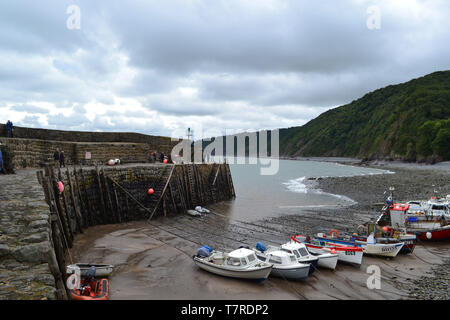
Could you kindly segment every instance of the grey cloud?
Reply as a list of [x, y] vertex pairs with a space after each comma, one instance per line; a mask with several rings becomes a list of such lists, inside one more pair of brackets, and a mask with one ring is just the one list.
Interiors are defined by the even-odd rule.
[[[327, 109], [350, 102], [377, 88], [409, 80], [437, 70], [450, 70], [450, 8], [445, 1], [424, 2], [360, 1], [248, 1], [126, 1], [109, 0], [9, 1], [0, 2], [0, 107], [13, 104], [12, 110], [47, 116], [49, 127], [62, 129], [135, 131], [159, 134], [170, 134], [171, 130], [161, 119], [171, 119], [171, 126], [183, 127], [195, 122], [224, 129], [271, 128], [300, 125]], [[115, 105], [115, 98], [133, 98], [141, 103], [148, 113], [130, 112], [126, 105], [121, 106], [126, 112], [121, 114], [112, 108], [106, 115], [98, 115], [91, 121], [86, 118], [84, 105], [95, 100], [107, 105]], [[32, 107], [34, 102], [46, 102], [65, 109], [77, 105], [71, 117], [55, 116]], [[381, 30], [369, 30], [366, 25], [367, 7], [378, 4], [382, 13]], [[81, 30], [66, 29], [67, 7], [74, 4], [79, 5], [81, 12]], [[179, 87], [197, 89], [199, 94], [185, 98], [176, 93]], [[26, 116], [24, 123], [39, 126], [38, 117]], [[133, 119], [146, 118], [151, 128]]]

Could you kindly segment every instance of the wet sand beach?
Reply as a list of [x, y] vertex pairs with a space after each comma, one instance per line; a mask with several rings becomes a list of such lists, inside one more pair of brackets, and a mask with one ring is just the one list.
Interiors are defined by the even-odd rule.
[[[449, 251], [449, 242], [433, 242], [419, 243], [413, 254], [399, 255], [395, 259], [364, 256], [362, 266], [356, 266], [339, 263], [336, 270], [319, 269], [304, 282], [295, 282], [271, 277], [262, 283], [257, 283], [221, 277], [201, 270], [193, 263], [192, 258], [198, 247], [206, 244], [216, 249], [234, 249], [242, 245], [255, 246], [256, 242], [261, 241], [266, 244], [280, 244], [288, 241], [291, 235], [328, 231], [333, 228], [343, 231], [352, 231], [359, 224], [373, 218], [373, 208], [380, 208], [383, 201], [383, 193], [391, 185], [395, 186], [398, 201], [419, 198], [428, 198], [433, 191], [432, 185], [439, 186], [443, 193], [450, 194], [449, 173], [441, 170], [425, 170], [401, 168], [391, 168], [396, 174], [351, 177], [329, 178], [308, 181], [316, 187], [330, 193], [345, 195], [356, 201], [355, 205], [303, 210], [295, 214], [284, 215], [252, 221], [241, 221], [227, 216], [228, 203], [221, 203], [208, 207], [214, 212], [199, 218], [186, 215], [173, 215], [152, 220], [151, 225], [145, 221], [92, 227], [76, 237], [75, 245], [71, 252], [75, 262], [111, 263], [116, 266], [110, 280], [111, 299], [326, 299], [449, 299], [448, 287], [450, 278]], [[371, 265], [378, 265], [381, 271], [381, 289], [369, 289], [366, 284], [369, 275], [366, 268]]]

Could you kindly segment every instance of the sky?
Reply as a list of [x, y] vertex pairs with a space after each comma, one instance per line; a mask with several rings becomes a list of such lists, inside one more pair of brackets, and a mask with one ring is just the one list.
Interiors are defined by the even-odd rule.
[[17, 126], [86, 131], [120, 131], [179, 137], [185, 135], [188, 127], [194, 128], [194, 138], [240, 132], [300, 126], [329, 109], [349, 103], [378, 88], [407, 81], [440, 70], [450, 70], [450, 5], [448, 0], [333, 0], [309, 1], [265, 0], [191, 1], [113, 0], [2, 0], [0, 6], [0, 122], [12, 121]]

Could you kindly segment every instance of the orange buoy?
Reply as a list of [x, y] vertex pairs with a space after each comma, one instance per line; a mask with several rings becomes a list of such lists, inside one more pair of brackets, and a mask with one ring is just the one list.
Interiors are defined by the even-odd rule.
[[335, 249], [331, 249], [331, 253], [334, 254], [336, 254], [336, 250]]
[[390, 229], [386, 226], [385, 226], [382, 228], [383, 232], [387, 233], [389, 230]]
[[58, 183], [58, 188], [61, 194], [64, 190], [64, 186], [62, 182], [60, 180]]
[[336, 234], [336, 238], [340, 237], [339, 236], [339, 232], [335, 229], [331, 229], [333, 230], [330, 230], [330, 237], [334, 237], [333, 234]]
[[154, 194], [154, 189], [153, 188], [149, 188], [147, 193], [150, 195]]
[[165, 163], [163, 164], [165, 164], [169, 163], [168, 162], [167, 158], [166, 160], [165, 158], [163, 162]]

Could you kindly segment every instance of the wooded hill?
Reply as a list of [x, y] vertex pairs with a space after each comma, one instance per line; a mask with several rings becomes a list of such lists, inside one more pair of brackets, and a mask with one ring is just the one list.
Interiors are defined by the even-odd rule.
[[346, 105], [329, 110], [302, 126], [289, 128], [280, 130], [280, 156], [320, 156], [353, 157], [372, 159], [398, 159], [410, 161], [423, 161], [432, 162], [446, 160], [450, 160], [450, 71], [440, 71], [401, 84], [388, 86], [374, 91]]

